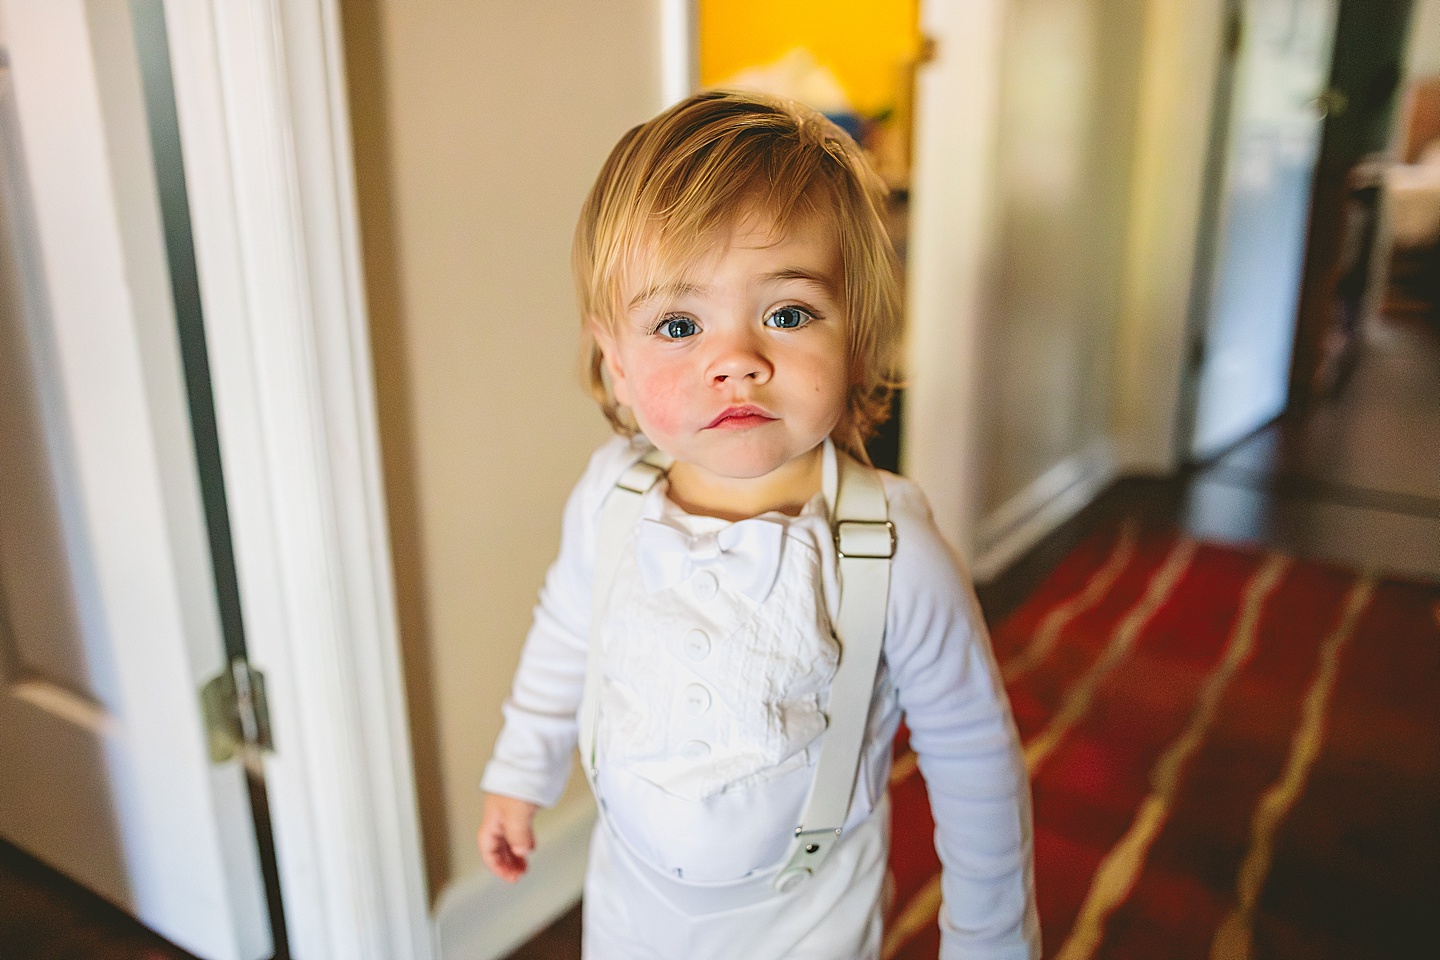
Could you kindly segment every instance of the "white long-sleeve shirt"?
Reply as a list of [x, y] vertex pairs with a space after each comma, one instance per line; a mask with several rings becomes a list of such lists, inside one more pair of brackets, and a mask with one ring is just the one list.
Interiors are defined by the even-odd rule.
[[[634, 542], [623, 552], [603, 631], [608, 681], [602, 699], [598, 785], [614, 823], [632, 848], [663, 873], [721, 882], [780, 860], [799, 814], [823, 734], [823, 703], [838, 651], [829, 631], [838, 598], [835, 555], [823, 501], [819, 496], [797, 518], [765, 515], [783, 531], [761, 530], [776, 551], [773, 586], [732, 583], [726, 573], [701, 574], [703, 594], [686, 584], [655, 583], [661, 564]], [[896, 537], [882, 661], [876, 682], [860, 775], [847, 830], [864, 820], [887, 790], [893, 737], [903, 712], [929, 793], [943, 873], [942, 958], [1032, 958], [1040, 955], [1032, 885], [1029, 789], [1016, 733], [973, 592], [935, 526], [923, 493], [905, 478], [881, 472]], [[548, 806], [562, 794], [577, 738], [577, 712], [584, 687], [598, 521], [603, 500], [640, 451], [636, 444], [616, 438], [598, 449], [566, 505], [559, 556], [548, 573], [482, 789]], [[640, 523], [667, 526], [698, 542], [728, 527], [723, 521], [686, 515], [666, 499], [663, 481], [646, 496]]]

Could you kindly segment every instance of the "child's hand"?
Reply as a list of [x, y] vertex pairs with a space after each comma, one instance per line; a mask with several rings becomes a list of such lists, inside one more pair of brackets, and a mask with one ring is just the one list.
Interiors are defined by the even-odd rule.
[[498, 877], [513, 884], [526, 872], [528, 857], [534, 847], [532, 824], [537, 808], [535, 804], [505, 796], [486, 793], [481, 824], [478, 835], [478, 844], [484, 863]]

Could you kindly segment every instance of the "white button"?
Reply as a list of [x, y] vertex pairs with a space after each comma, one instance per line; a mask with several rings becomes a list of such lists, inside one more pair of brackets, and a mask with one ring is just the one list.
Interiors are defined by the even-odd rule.
[[696, 716], [703, 714], [709, 709], [712, 703], [712, 697], [707, 688], [701, 684], [695, 683], [686, 687], [684, 691], [683, 702], [685, 710], [690, 714]]
[[709, 744], [700, 740], [690, 740], [683, 744], [680, 751], [683, 758], [693, 760], [704, 758], [710, 754], [711, 749]]
[[684, 639], [683, 648], [688, 658], [694, 661], [700, 661], [707, 657], [711, 648], [710, 639], [704, 631], [699, 629], [693, 629], [686, 634]]
[[713, 573], [705, 569], [692, 576], [691, 587], [695, 596], [702, 601], [707, 601], [713, 598], [718, 590], [718, 581]]

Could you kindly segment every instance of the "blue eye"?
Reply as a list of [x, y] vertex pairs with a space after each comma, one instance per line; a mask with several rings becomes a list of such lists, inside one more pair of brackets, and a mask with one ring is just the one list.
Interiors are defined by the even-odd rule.
[[681, 339], [693, 336], [699, 332], [699, 327], [691, 318], [680, 316], [673, 316], [662, 321], [656, 331], [661, 336], [672, 339]]
[[766, 325], [774, 328], [785, 329], [795, 329], [805, 326], [813, 317], [803, 309], [795, 306], [787, 306], [778, 309], [770, 314], [765, 321]]

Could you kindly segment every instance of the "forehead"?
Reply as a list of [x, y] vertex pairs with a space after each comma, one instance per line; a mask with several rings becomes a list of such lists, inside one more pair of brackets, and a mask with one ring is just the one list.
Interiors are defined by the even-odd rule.
[[783, 224], [763, 209], [755, 209], [681, 247], [658, 232], [638, 244], [631, 266], [620, 277], [619, 291], [622, 308], [628, 308], [661, 292], [681, 292], [705, 286], [717, 271], [727, 268], [756, 271], [760, 279], [809, 279], [823, 284], [837, 294], [843, 282], [843, 266], [835, 217], [811, 212]]
[[803, 248], [831, 251], [838, 250], [835, 218], [827, 213], [809, 212], [783, 224], [765, 211], [753, 211], [740, 218], [731, 226], [726, 239], [728, 249], [797, 251]]

